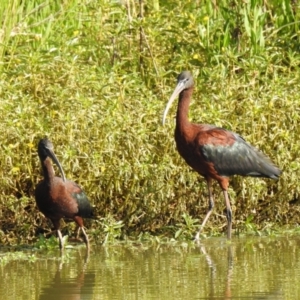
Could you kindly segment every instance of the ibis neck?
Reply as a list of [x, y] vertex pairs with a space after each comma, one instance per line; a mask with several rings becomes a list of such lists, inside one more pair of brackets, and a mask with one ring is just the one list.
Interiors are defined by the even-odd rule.
[[188, 120], [189, 106], [190, 104], [193, 91], [193, 87], [191, 87], [191, 88], [183, 90], [180, 94], [179, 96], [179, 100], [178, 104], [176, 120], [176, 126], [177, 130], [184, 131], [184, 128], [189, 125], [190, 125], [189, 118]]
[[42, 167], [44, 176], [44, 180], [48, 182], [50, 182], [54, 179], [55, 175], [53, 166], [50, 158], [48, 157], [43, 161], [42, 162]]

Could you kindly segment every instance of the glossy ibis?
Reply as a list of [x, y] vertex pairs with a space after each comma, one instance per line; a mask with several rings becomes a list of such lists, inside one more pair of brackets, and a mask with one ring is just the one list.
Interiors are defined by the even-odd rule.
[[[85, 243], [88, 250], [89, 250], [89, 241], [83, 225], [83, 218], [93, 218], [93, 209], [86, 195], [80, 187], [75, 183], [66, 179], [64, 172], [58, 160], [53, 151], [53, 145], [49, 139], [41, 139], [38, 144], [38, 154], [41, 162], [44, 175], [44, 179], [40, 182], [38, 184], [35, 191], [35, 197], [38, 208], [45, 216], [51, 220], [58, 235], [60, 249], [63, 250], [63, 244], [62, 235], [60, 229], [60, 221], [62, 218], [66, 218], [74, 220], [81, 230], [83, 234]], [[55, 176], [51, 160], [51, 158], [58, 167], [62, 177], [63, 178]]]
[[188, 165], [205, 178], [208, 188], [209, 196], [208, 211], [194, 240], [199, 240], [200, 233], [212, 212], [214, 206], [214, 202], [212, 188], [212, 179], [216, 180], [219, 184], [223, 192], [226, 205], [226, 214], [228, 227], [227, 234], [228, 239], [231, 239], [232, 223], [232, 213], [228, 193], [229, 177], [233, 175], [238, 175], [256, 177], [262, 177], [274, 179], [278, 179], [282, 172], [265, 155], [246, 142], [241, 136], [228, 130], [211, 125], [203, 124], [193, 124], [188, 119], [188, 112], [194, 85], [194, 81], [192, 75], [189, 71], [184, 71], [178, 76], [177, 85], [166, 106], [163, 117], [163, 125], [167, 114], [175, 98], [179, 95], [176, 118], [175, 137], [178, 152], [184, 159]]

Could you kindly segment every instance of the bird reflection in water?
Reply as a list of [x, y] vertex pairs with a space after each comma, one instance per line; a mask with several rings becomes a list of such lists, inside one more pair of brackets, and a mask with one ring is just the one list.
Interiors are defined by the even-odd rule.
[[[220, 296], [218, 293], [220, 284], [220, 274], [217, 273], [222, 271], [217, 268], [222, 264], [217, 258], [213, 259], [208, 252], [203, 244], [200, 243], [198, 244], [200, 252], [204, 255], [210, 271], [209, 273], [210, 285], [210, 294], [205, 298], [200, 298], [210, 300], [217, 299], [223, 299], [225, 300], [236, 299], [269, 300], [267, 299], [278, 300], [285, 299], [279, 287], [269, 292], [254, 292], [250, 295], [246, 294], [245, 297], [240, 298], [239, 296], [233, 294], [238, 291], [243, 293], [243, 286], [235, 287], [236, 291], [232, 291], [231, 281], [234, 274], [234, 247], [232, 243], [227, 245], [227, 269], [225, 275], [225, 284], [223, 292]], [[218, 257], [223, 260], [222, 258], [223, 256]]]
[[87, 269], [88, 259], [89, 257], [87, 252], [85, 259], [84, 265], [79, 271], [78, 276], [74, 277], [68, 276], [68, 274], [73, 274], [74, 270], [73, 265], [69, 268], [64, 269], [63, 262], [59, 265], [52, 281], [42, 288], [42, 291], [39, 298], [41, 300], [78, 300], [83, 299], [87, 300], [93, 298], [93, 292], [95, 284], [95, 272], [89, 271]]

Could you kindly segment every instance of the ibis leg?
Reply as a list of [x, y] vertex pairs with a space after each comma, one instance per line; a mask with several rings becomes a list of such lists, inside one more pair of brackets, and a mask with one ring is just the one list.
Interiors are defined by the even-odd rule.
[[57, 231], [59, 241], [59, 245], [61, 252], [63, 249], [63, 238], [60, 230], [58, 228]]
[[63, 249], [63, 239], [62, 234], [60, 230], [60, 219], [51, 219], [52, 222], [54, 226], [54, 228], [57, 232], [58, 237], [59, 241], [59, 245], [61, 252]]
[[90, 251], [90, 247], [88, 237], [83, 227], [81, 227], [82, 232], [84, 236], [84, 241], [86, 245], [88, 251], [89, 249]]
[[227, 190], [223, 190], [224, 195], [225, 199], [226, 207], [226, 215], [228, 228], [227, 229], [227, 238], [230, 239], [231, 239], [232, 223], [232, 212], [230, 204], [230, 202]]
[[75, 216], [74, 219], [74, 220], [78, 226], [79, 228], [79, 229], [77, 232], [77, 236], [79, 236], [79, 231], [81, 229], [82, 232], [84, 236], [84, 241], [86, 245], [88, 251], [90, 249], [89, 244], [88, 236], [87, 235], [84, 229], [83, 223], [83, 219], [79, 216]]
[[212, 181], [211, 179], [207, 179], [207, 183], [209, 194], [209, 200], [208, 211], [200, 227], [200, 228], [195, 237], [195, 241], [199, 241], [200, 234], [205, 225], [211, 214], [214, 206], [214, 203], [212, 189], [212, 184], [211, 186]]

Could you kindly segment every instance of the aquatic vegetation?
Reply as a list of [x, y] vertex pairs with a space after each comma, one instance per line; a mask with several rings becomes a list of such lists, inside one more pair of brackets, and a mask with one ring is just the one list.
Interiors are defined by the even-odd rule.
[[35, 253], [31, 254], [32, 253], [27, 253], [23, 251], [19, 251], [15, 252], [10, 252], [0, 253], [0, 266], [3, 266], [12, 261], [23, 261], [34, 262], [38, 259]]
[[[34, 243], [34, 247], [41, 250], [45, 250], [49, 251], [50, 250], [55, 250], [55, 252], [58, 248], [58, 239], [53, 235], [52, 234], [49, 238], [45, 238], [45, 236], [41, 234], [38, 237], [37, 241]], [[66, 245], [68, 240], [68, 236], [63, 236], [63, 241], [64, 245]]]

